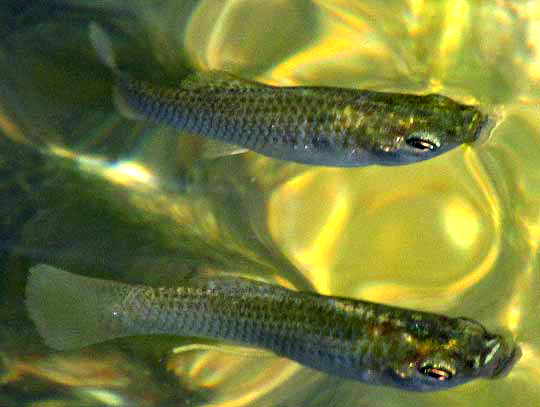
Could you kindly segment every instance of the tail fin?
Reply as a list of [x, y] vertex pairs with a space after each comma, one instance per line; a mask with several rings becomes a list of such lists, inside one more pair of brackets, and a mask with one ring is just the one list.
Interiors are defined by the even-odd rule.
[[120, 336], [110, 324], [113, 317], [112, 308], [122, 291], [117, 289], [124, 284], [90, 278], [77, 275], [43, 264], [30, 268], [26, 291], [26, 307], [40, 334], [46, 344], [52, 348], [59, 350], [73, 349], [108, 340]]
[[89, 26], [89, 37], [92, 44], [102, 62], [109, 67], [112, 71], [116, 73], [118, 72], [118, 68], [116, 63], [116, 59], [112, 44], [108, 35], [96, 22], [91, 22]]

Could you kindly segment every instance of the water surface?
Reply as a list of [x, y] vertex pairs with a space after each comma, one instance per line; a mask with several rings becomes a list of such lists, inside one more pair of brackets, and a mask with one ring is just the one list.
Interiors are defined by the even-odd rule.
[[[0, 338], [0, 402], [30, 406], [48, 400], [54, 405], [100, 405], [337, 406], [519, 405], [532, 407], [540, 402], [539, 272], [540, 208], [540, 7], [536, 1], [267, 1], [110, 1], [99, 7], [88, 1], [55, 2], [48, 6], [2, 6], [0, 40], [0, 176], [2, 223]], [[81, 274], [137, 283], [174, 286], [181, 274], [218, 270], [248, 275], [292, 287], [476, 319], [492, 329], [516, 337], [524, 354], [510, 375], [502, 380], [478, 381], [438, 394], [409, 393], [330, 377], [266, 353], [220, 343], [173, 337], [140, 337], [114, 341], [68, 354], [52, 352], [42, 344], [24, 308], [23, 293], [27, 269], [41, 261]], [[150, 124], [126, 120], [115, 109], [109, 92], [113, 79], [94, 54], [87, 37], [88, 22], [97, 21], [111, 33], [121, 59], [140, 78], [172, 84], [192, 69], [220, 69], [274, 85], [326, 85], [423, 94], [435, 92], [505, 114], [490, 139], [481, 145], [462, 148], [427, 162], [404, 167], [343, 169], [322, 168], [290, 164], [251, 153], [208, 160], [200, 157], [205, 145], [198, 138]]]

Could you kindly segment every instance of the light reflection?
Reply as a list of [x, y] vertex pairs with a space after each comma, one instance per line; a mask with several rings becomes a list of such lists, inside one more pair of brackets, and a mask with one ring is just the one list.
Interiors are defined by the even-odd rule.
[[464, 200], [460, 198], [456, 198], [449, 201], [445, 206], [443, 210], [445, 229], [454, 244], [464, 250], [471, 249], [474, 243], [478, 240], [480, 231], [480, 220], [476, 211]]
[[[514, 298], [514, 301], [510, 301], [515, 304], [512, 304], [507, 307], [505, 322], [504, 326], [505, 325], [511, 332], [515, 333], [519, 325], [522, 316], [521, 307], [518, 300], [517, 302]], [[518, 303], [517, 305], [514, 303]]]
[[[203, 69], [219, 69], [222, 65], [222, 54], [223, 42], [226, 37], [224, 33], [226, 25], [226, 20], [231, 10], [237, 5], [238, 1], [227, 1], [210, 4], [206, 1], [200, 1], [197, 8], [193, 13], [186, 29], [186, 46], [190, 52], [191, 57], [194, 61], [195, 65]], [[210, 17], [212, 24], [212, 29], [208, 32], [203, 33], [202, 28], [206, 25], [202, 22], [207, 22]], [[205, 46], [200, 46], [201, 41], [200, 37], [206, 35], [204, 40]]]
[[[277, 357], [258, 359], [259, 363], [253, 364], [253, 356], [260, 355], [262, 351], [250, 352], [246, 350], [242, 351], [242, 357], [238, 357], [238, 352], [227, 354], [221, 352], [222, 345], [220, 343], [220, 351], [204, 350], [199, 347], [199, 352], [194, 352], [196, 348], [178, 348], [168, 365], [179, 377], [188, 377], [194, 388], [200, 387], [227, 390], [222, 394], [218, 391], [212, 405], [236, 406], [247, 405], [263, 395], [286, 382], [299, 368], [298, 364]], [[112, 183], [122, 186], [128, 192], [127, 201], [122, 205], [130, 212], [129, 205], [142, 211], [146, 219], [153, 215], [164, 216], [170, 223], [168, 229], [176, 230], [175, 221], [179, 225], [190, 225], [194, 233], [200, 230], [197, 226], [204, 228], [205, 241], [221, 238], [218, 226], [210, 211], [205, 211], [205, 206], [189, 200], [183, 200], [181, 196], [165, 191], [163, 182], [157, 182], [157, 177], [143, 166], [131, 161], [125, 161], [111, 165], [104, 159], [90, 155], [84, 155], [63, 147], [50, 146], [49, 154], [71, 160], [78, 165], [81, 170], [103, 178]], [[237, 372], [252, 371], [254, 375], [249, 375], [249, 379]], [[231, 392], [230, 388], [239, 388], [237, 392]], [[243, 380], [241, 387], [237, 380]], [[220, 244], [225, 246], [227, 241]]]
[[418, 17], [423, 10], [425, 6], [425, 0], [409, 0], [408, 3], [409, 3], [409, 7], [413, 16]]
[[490, 272], [494, 271], [494, 265], [495, 265], [499, 255], [500, 246], [500, 237], [499, 239], [495, 239], [486, 255], [483, 258], [481, 262], [477, 267], [467, 274], [461, 279], [447, 287], [444, 291], [443, 295], [447, 296], [454, 301], [456, 300], [458, 295], [462, 294], [473, 286], [477, 284], [487, 276]]
[[151, 187], [156, 187], [157, 182], [155, 176], [147, 169], [140, 164], [127, 161], [129, 162], [120, 162], [110, 167], [110, 169], [106, 170], [105, 176], [113, 182], [124, 185], [128, 185], [134, 183], [139, 183]]
[[60, 354], [26, 354], [22, 356], [10, 350], [9, 358], [2, 354], [2, 359], [9, 371], [0, 378], [3, 391], [9, 389], [30, 395], [32, 400], [31, 406], [90, 405], [109, 406], [160, 405], [168, 398], [170, 389], [162, 386], [145, 366], [126, 357], [120, 353], [110, 349], [104, 353], [95, 351], [90, 354], [69, 352]]
[[228, 345], [222, 342], [219, 342], [214, 344], [194, 343], [175, 347], [171, 352], [174, 354], [180, 354], [189, 352], [204, 351], [215, 351], [236, 356], [264, 358], [267, 357], [276, 357], [272, 352], [263, 349], [237, 345]]
[[493, 185], [493, 181], [486, 172], [481, 162], [480, 162], [477, 150], [471, 148], [469, 149], [465, 149], [464, 153], [465, 163], [467, 168], [467, 172], [474, 178], [475, 184], [481, 191], [483, 197], [487, 202], [487, 206], [489, 209], [490, 219], [493, 223], [495, 230], [495, 236], [500, 236], [501, 220], [501, 207], [498, 194]]
[[[344, 191], [350, 191], [349, 185], [355, 185], [341, 176], [332, 177], [320, 170], [312, 170], [285, 183], [273, 193], [269, 205], [268, 225], [274, 238], [312, 281], [318, 291], [327, 294], [335, 294], [335, 264], [339, 255], [342, 236], [350, 220], [353, 199], [371, 219], [384, 216], [382, 210], [395, 206], [404, 209], [404, 201], [411, 201], [410, 211], [415, 211], [418, 206], [418, 191], [423, 189], [421, 179], [416, 179], [414, 188], [394, 188], [391, 182], [380, 188], [373, 187], [360, 198], [353, 198], [354, 191], [341, 194], [337, 185], [341, 184]], [[448, 277], [449, 282], [444, 284], [398, 284], [394, 282], [361, 282], [355, 291], [349, 288], [345, 295], [385, 303], [403, 305], [442, 312], [458, 304], [465, 292], [476, 285], [494, 271], [500, 252], [501, 239], [500, 232], [500, 209], [497, 195], [475, 152], [468, 151], [466, 155], [466, 166], [473, 179], [478, 181], [473, 190], [464, 195], [449, 194], [448, 198], [434, 204], [433, 208], [442, 212], [441, 232], [448, 236], [447, 243], [465, 253], [477, 252], [470, 257], [471, 268], [458, 273], [460, 278], [454, 279]], [[406, 241], [410, 229], [406, 225], [389, 221], [387, 229], [379, 226], [380, 232], [372, 237], [363, 236], [375, 249], [383, 245], [370, 242], [380, 240], [377, 236], [384, 236], [384, 242], [391, 248]], [[307, 201], [320, 206], [317, 218], [310, 217], [310, 203], [298, 207], [298, 202], [304, 201], [306, 194], [318, 197]], [[426, 298], [438, 298], [426, 307]], [[425, 205], [431, 203], [430, 195], [425, 195]], [[318, 185], [327, 185], [321, 195]], [[436, 183], [433, 191], [445, 188]], [[370, 184], [361, 183], [363, 191]], [[488, 212], [481, 212], [485, 208], [489, 208]], [[404, 232], [399, 232], [400, 224]], [[316, 225], [315, 234], [312, 228]]]
[[[370, 30], [369, 25], [362, 22], [352, 15], [353, 20], [346, 18], [348, 14], [337, 14], [338, 19], [344, 19], [343, 23], [335, 19], [326, 20], [325, 32], [320, 41], [313, 46], [297, 53], [287, 59], [282, 61], [265, 75], [264, 81], [274, 85], [291, 86], [300, 84], [296, 78], [307, 78], [311, 67], [320, 69], [323, 64], [334, 65], [351, 65], [351, 61], [356, 57], [384, 58], [389, 56], [387, 48], [373, 36], [367, 36]], [[329, 7], [329, 3], [323, 3], [320, 7]], [[317, 77], [317, 83], [321, 85], [321, 78]], [[356, 67], [362, 69], [366, 68]]]
[[[358, 72], [364, 68], [353, 61], [360, 53], [378, 59], [389, 57], [388, 44], [373, 38], [371, 24], [366, 24], [353, 9], [354, 2], [343, 2], [351, 9], [325, 13], [326, 17], [332, 16], [335, 21], [325, 21], [321, 28], [321, 37], [314, 40], [315, 46], [303, 50], [288, 59], [277, 62], [277, 69], [269, 71], [276, 84], [298, 84], [293, 75], [306, 77], [306, 72], [318, 65], [340, 63]], [[491, 231], [494, 238], [488, 252], [481, 260], [481, 264], [457, 282], [437, 289], [435, 293], [432, 287], [424, 288], [413, 285], [384, 284], [366, 285], [362, 297], [378, 298], [383, 302], [407, 301], [412, 298], [420, 304], [427, 298], [438, 297], [437, 303], [430, 303], [431, 309], [443, 311], [456, 303], [462, 293], [477, 283], [493, 270], [500, 253], [501, 237], [501, 209], [498, 195], [474, 152], [468, 150], [465, 154], [468, 166], [466, 171], [475, 177], [474, 183], [483, 191], [477, 195], [488, 202], [484, 208], [495, 228]], [[339, 277], [330, 274], [336, 254], [339, 250], [338, 241], [352, 210], [357, 210], [344, 191], [333, 189], [334, 197], [324, 203], [324, 220], [317, 231], [308, 235], [306, 247], [301, 247], [294, 259], [301, 265], [311, 270], [321, 292], [329, 290], [330, 281]], [[51, 148], [56, 154], [76, 160], [83, 170], [97, 174], [116, 184], [128, 187], [133, 191], [157, 187], [157, 176], [140, 164], [128, 161], [113, 164], [94, 156], [85, 156], [66, 150]], [[208, 361], [206, 365], [203, 359], [190, 374], [204, 376], [205, 366], [214, 369], [214, 374], [208, 376], [207, 386], [223, 389], [222, 405], [248, 405], [265, 392], [264, 387], [270, 381], [266, 370], [260, 374], [262, 380], [243, 390], [244, 383], [232, 385], [228, 381], [227, 372], [241, 371], [244, 365], [232, 364], [218, 374], [223, 365]], [[471, 25], [468, 2], [447, 2], [442, 40], [426, 52], [438, 54], [432, 58], [440, 76], [452, 62], [448, 55], [460, 50], [462, 33]], [[227, 42], [226, 21], [240, 1], [229, 1], [218, 6], [206, 1], [205, 13], [212, 11], [211, 19], [216, 23], [208, 37], [206, 46], [200, 42], [191, 44], [197, 65], [201, 67], [220, 67], [224, 61], [222, 49]], [[445, 229], [454, 244], [463, 249], [470, 249], [481, 237], [483, 230], [482, 218], [467, 201], [453, 200], [443, 207]], [[526, 72], [535, 80], [540, 79], [540, 30], [538, 22], [530, 20], [538, 18], [540, 7], [537, 1], [506, 3], [499, 0], [498, 6], [518, 10], [521, 18], [529, 20], [524, 26], [527, 49]], [[219, 238], [215, 219], [210, 215], [193, 217], [193, 208], [159, 191], [150, 201], [147, 196], [132, 195], [132, 201], [145, 210], [168, 214], [180, 224], [192, 218], [207, 219], [207, 238]], [[279, 207], [282, 211], [270, 210], [268, 223], [282, 235], [294, 234], [295, 226], [286, 210], [294, 207], [297, 213], [302, 211], [296, 198], [320, 171], [309, 171], [310, 176], [296, 178], [281, 189], [284, 198]], [[537, 275], [538, 269], [532, 266], [525, 271], [529, 279], [517, 280], [509, 304], [500, 315], [502, 323], [515, 333], [523, 317], [522, 307], [526, 298], [524, 290]], [[538, 354], [530, 345], [524, 345], [522, 361], [517, 373], [521, 374], [521, 365], [526, 364], [525, 380], [538, 382], [540, 375]], [[423, 0], [408, 0], [409, 8], [416, 20], [411, 22], [408, 31], [412, 36], [425, 35], [425, 21], [421, 21], [422, 14], [431, 7]], [[532, 254], [538, 250], [539, 225], [524, 222], [518, 227], [524, 227], [528, 234]], [[26, 142], [23, 136], [0, 116], [0, 127], [19, 142]], [[442, 89], [445, 83], [439, 78], [431, 77], [432, 89]], [[298, 244], [298, 235], [283, 246]], [[309, 80], [325, 81], [325, 76], [315, 76]], [[396, 48], [403, 46], [409, 38], [397, 42]], [[507, 55], [509, 60], [524, 57]], [[396, 199], [400, 199], [401, 190], [395, 192]], [[527, 100], [536, 101], [535, 97], [523, 96]], [[480, 25], [489, 25], [489, 21], [480, 21]], [[321, 1], [321, 7], [330, 3]]]
[[530, 286], [531, 288], [538, 277], [537, 273], [538, 269], [536, 258], [537, 252], [532, 245], [533, 248], [530, 255], [534, 260], [531, 261], [526, 270], [520, 273], [513, 284], [512, 293], [507, 305], [502, 311], [499, 318], [502, 324], [511, 332], [515, 335], [518, 333], [523, 317], [523, 312], [527, 299], [527, 295], [530, 291]]
[[11, 139], [16, 142], [20, 143], [29, 144], [29, 140], [25, 137], [23, 131], [10, 119], [8, 115], [6, 115], [0, 108], [0, 130], [3, 132], [5, 136]]
[[248, 406], [256, 400], [261, 397], [282, 385], [294, 374], [298, 371], [299, 366], [291, 362], [286, 368], [282, 368], [278, 374], [272, 379], [272, 371], [265, 371], [265, 374], [260, 374], [258, 377], [258, 382], [253, 385], [253, 390], [250, 392], [246, 392], [242, 395], [236, 398], [221, 402], [217, 401], [212, 405], [224, 407], [233, 407]]
[[529, 220], [531, 219], [521, 219], [521, 226], [524, 228], [528, 235], [528, 239], [527, 239], [533, 253], [539, 252], [540, 244], [540, 222], [536, 222], [534, 223]]
[[128, 212], [130, 207], [139, 211], [147, 218], [155, 218], [156, 228], [161, 227], [164, 233], [172, 234], [171, 239], [178, 238], [174, 235], [179, 226], [188, 227], [192, 234], [204, 234], [207, 242], [220, 237], [218, 224], [213, 214], [209, 209], [209, 205], [204, 199], [198, 200], [178, 193], [174, 185], [170, 185], [144, 166], [133, 161], [123, 161], [112, 164], [105, 159], [94, 155], [81, 154], [67, 148], [50, 145], [47, 153], [71, 160], [82, 171], [104, 179], [113, 184], [119, 185], [123, 188], [118, 190], [118, 199], [125, 193], [126, 202], [121, 205]]
[[[527, 65], [528, 69], [528, 73], [532, 80], [536, 81], [540, 80], [540, 21], [529, 21], [528, 24], [528, 43], [527, 43], [530, 59]], [[540, 19], [540, 12], [538, 12], [537, 19]]]
[[[263, 2], [254, 0], [233, 0], [217, 2], [209, 0], [198, 1], [194, 11], [189, 19], [185, 32], [185, 45], [193, 63], [199, 69], [220, 69], [233, 72], [241, 69], [260, 71], [262, 67], [272, 65], [278, 55], [285, 56], [297, 51], [297, 47], [311, 42], [312, 38], [308, 34], [312, 28], [310, 22], [313, 6], [310, 2], [295, 2], [276, 0]], [[274, 56], [273, 60], [269, 61], [270, 56]], [[288, 21], [285, 25], [280, 21]], [[260, 42], [264, 42], [263, 48]]]
[[522, 355], [516, 367], [510, 371], [508, 378], [511, 380], [513, 378], [520, 378], [525, 382], [535, 382], [530, 385], [540, 385], [540, 356], [537, 350], [527, 343], [521, 343], [520, 346], [522, 353]]
[[240, 347], [233, 347], [233, 353], [221, 352], [221, 346], [215, 350], [202, 353], [195, 351], [199, 345], [185, 347], [195, 352], [181, 352], [169, 360], [167, 367], [180, 377], [187, 377], [191, 385], [195, 388], [208, 388], [213, 390], [212, 406], [230, 407], [248, 406], [262, 396], [283, 385], [301, 368], [299, 364], [278, 357], [268, 352], [262, 351], [265, 358], [265, 363], [260, 363], [258, 349], [241, 356], [233, 356], [239, 352], [243, 352]]
[[96, 156], [81, 154], [67, 148], [54, 145], [49, 145], [49, 153], [77, 162], [82, 170], [99, 175], [114, 183], [129, 187], [135, 184], [146, 187], [155, 188], [158, 186], [157, 178], [146, 168], [142, 165], [133, 161], [121, 161], [114, 164], [110, 164], [104, 159]]
[[[479, 265], [474, 269], [455, 282], [446, 286], [436, 287], [426, 287], [392, 283], [371, 283], [360, 286], [355, 295], [356, 297], [366, 299], [377, 302], [407, 306], [413, 308], [419, 308], [436, 312], [443, 312], [459, 303], [462, 294], [485, 278], [493, 270], [499, 254], [499, 247], [498, 242], [496, 239], [487, 254]], [[430, 301], [426, 308], [426, 298], [433, 298], [436, 297], [438, 301]]]
[[123, 358], [116, 355], [107, 356], [103, 354], [100, 360], [96, 360], [92, 357], [85, 355], [58, 355], [49, 357], [10, 361], [13, 371], [12, 376], [12, 380], [28, 376], [47, 380], [47, 381], [65, 386], [76, 387], [88, 386], [99, 387], [124, 387], [131, 383], [129, 376], [126, 376], [124, 370], [115, 368], [126, 362]]
[[320, 228], [319, 232], [309, 246], [296, 252], [295, 259], [301, 265], [303, 270], [307, 270], [311, 276], [312, 280], [317, 282], [317, 287], [320, 293], [327, 294], [331, 294], [332, 290], [331, 285], [331, 275], [329, 272], [335, 256], [336, 250], [335, 246], [340, 236], [347, 224], [350, 212], [350, 203], [348, 199], [348, 194], [342, 192], [335, 195], [335, 201], [331, 207], [330, 212], [325, 222]]
[[234, 376], [234, 373], [242, 363], [241, 359], [237, 361], [225, 354], [214, 354], [207, 352], [194, 358], [190, 366], [188, 373], [188, 377], [198, 380], [200, 386], [212, 388], [225, 381], [227, 377]]
[[490, 221], [493, 226], [493, 240], [488, 252], [483, 258], [480, 264], [473, 270], [458, 281], [448, 286], [444, 291], [444, 295], [455, 300], [457, 296], [473, 286], [486, 277], [494, 268], [500, 252], [501, 242], [501, 209], [498, 195], [494, 189], [492, 182], [479, 160], [475, 151], [468, 148], [465, 152], [465, 162], [468, 172], [475, 180], [475, 184], [482, 193], [482, 197], [487, 203], [486, 208], [489, 208]]
[[[336, 258], [337, 245], [350, 217], [351, 205], [351, 199], [346, 187], [343, 183], [339, 171], [329, 170], [313, 170], [293, 179], [274, 192], [269, 202], [268, 221], [269, 229], [276, 240], [287, 239], [305, 233], [308, 237], [302, 240], [301, 247], [295, 247], [299, 243], [284, 242], [284, 248], [303, 272], [312, 281], [318, 292], [329, 295], [332, 291], [331, 276], [331, 270]], [[310, 222], [303, 223], [310, 215], [309, 208], [292, 204], [294, 202], [301, 202], [300, 197], [306, 193], [305, 189], [315, 185], [329, 185], [322, 188], [322, 194], [317, 202], [325, 202], [320, 207], [316, 207], [317, 217]], [[312, 231], [314, 224], [318, 224], [316, 234]], [[300, 222], [291, 222], [286, 219], [300, 219]], [[296, 228], [301, 228], [300, 233]]]
[[[463, 33], [469, 23], [470, 13], [469, 6], [467, 2], [463, 0], [456, 0], [458, 1], [448, 2], [446, 6], [445, 21], [443, 25], [442, 37], [438, 47], [438, 55], [433, 58], [434, 63], [437, 68], [437, 72], [433, 76], [443, 76], [448, 70], [451, 64], [455, 63], [455, 58], [450, 55], [458, 52], [464, 37]], [[442, 89], [431, 89], [434, 91], [439, 91]]]
[[101, 403], [105, 403], [106, 405], [113, 406], [120, 406], [125, 405], [125, 400], [120, 396], [110, 391], [103, 389], [82, 389], [81, 392], [85, 393], [97, 401]]

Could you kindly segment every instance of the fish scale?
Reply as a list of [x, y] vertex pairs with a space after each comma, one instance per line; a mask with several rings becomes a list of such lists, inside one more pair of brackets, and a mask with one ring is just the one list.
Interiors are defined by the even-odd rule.
[[118, 67], [110, 39], [100, 26], [92, 22], [90, 26], [90, 39], [99, 57], [112, 71], [116, 79], [115, 100], [120, 111], [130, 118], [151, 121], [210, 138], [277, 159], [313, 165], [348, 167], [372, 165], [404, 165], [430, 159], [464, 144], [487, 138], [497, 120], [496, 114], [490, 115], [473, 106], [461, 104], [445, 96], [434, 94], [416, 95], [319, 86], [278, 87], [243, 79], [222, 71], [207, 71], [190, 74], [173, 87], [166, 87], [135, 78]]
[[[219, 74], [214, 72], [206, 79], [202, 73], [180, 85], [179, 89], [167, 89], [125, 77], [117, 83], [117, 94], [122, 99], [121, 104], [132, 110], [134, 115], [157, 123], [170, 125], [179, 129], [250, 149], [272, 157], [309, 164], [351, 166], [377, 164], [395, 164], [418, 161], [429, 158], [430, 154], [402, 145], [408, 134], [428, 134], [437, 141], [438, 154], [465, 142], [472, 142], [483, 132], [488, 122], [487, 117], [473, 107], [461, 105], [439, 95], [417, 96], [323, 87], [276, 87], [245, 81], [245, 89], [238, 88], [242, 83], [238, 78], [236, 86], [206, 83]], [[226, 72], [218, 75], [230, 77]]]
[[431, 391], [452, 387], [479, 377], [496, 377], [505, 374], [520, 356], [520, 347], [500, 336], [490, 333], [479, 323], [465, 318], [452, 318], [353, 299], [293, 291], [283, 287], [238, 277], [196, 278], [184, 281], [180, 287], [159, 288], [140, 286], [79, 276], [45, 265], [39, 265], [31, 269], [26, 292], [29, 312], [45, 342], [56, 349], [70, 349], [123, 336], [167, 334], [214, 338], [267, 349], [309, 367], [331, 374], [375, 384], [394, 386], [408, 390]]

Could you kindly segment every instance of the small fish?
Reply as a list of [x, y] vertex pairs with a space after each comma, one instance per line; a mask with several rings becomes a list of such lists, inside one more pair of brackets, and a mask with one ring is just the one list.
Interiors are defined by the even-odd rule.
[[254, 347], [263, 348], [312, 368], [331, 374], [372, 384], [392, 386], [411, 391], [436, 391], [450, 388], [477, 378], [491, 378], [505, 376], [521, 356], [520, 348], [515, 344], [487, 331], [480, 323], [464, 318], [453, 318], [357, 300], [289, 290], [283, 287], [237, 277], [197, 278], [186, 279], [178, 288], [156, 288], [85, 277], [42, 264], [30, 269], [26, 292], [26, 305], [30, 315], [46, 344], [58, 350], [72, 349], [124, 336], [166, 334], [227, 340]]
[[313, 165], [347, 167], [377, 165], [402, 165], [430, 159], [465, 143], [471, 143], [488, 135], [496, 121], [472, 106], [460, 104], [442, 95], [432, 94], [423, 96], [328, 87], [277, 87], [242, 79], [223, 71], [212, 71], [193, 74], [182, 80], [177, 88], [165, 88], [132, 78], [118, 68], [111, 43], [105, 32], [94, 22], [90, 26], [90, 39], [100, 58], [116, 75], [115, 97], [119, 110], [129, 117], [152, 121], [202, 136], [278, 159]]

